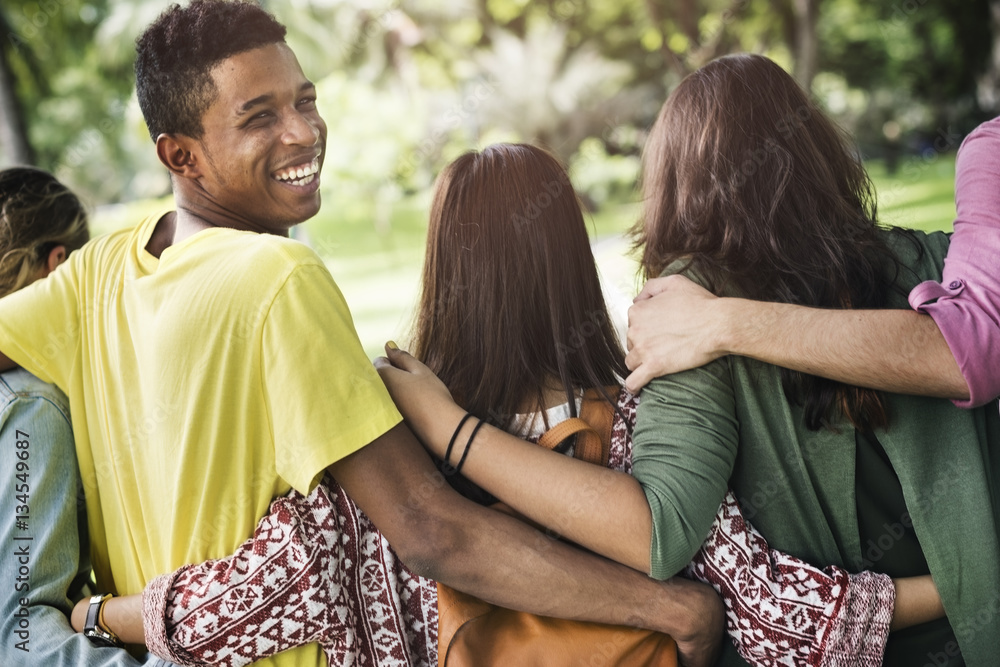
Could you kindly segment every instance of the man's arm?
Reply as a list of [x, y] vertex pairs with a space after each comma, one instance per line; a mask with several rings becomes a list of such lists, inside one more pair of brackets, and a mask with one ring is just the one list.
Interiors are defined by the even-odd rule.
[[571, 547], [547, 536], [512, 518], [476, 504], [457, 494], [443, 479], [408, 429], [401, 424], [368, 446], [331, 466], [332, 475], [393, 545], [403, 562], [417, 573], [502, 606], [555, 617], [641, 627], [665, 632], [673, 636], [690, 665], [709, 664], [718, 647], [722, 624], [722, 607], [714, 593], [682, 580], [658, 582], [638, 572]]
[[933, 318], [951, 349], [968, 385], [970, 400], [957, 403], [961, 407], [973, 407], [993, 401], [1000, 393], [1000, 312], [1000, 225], [1000, 117], [983, 124], [967, 137], [959, 150], [956, 161], [955, 196], [957, 215], [940, 282], [930, 281], [918, 285], [908, 296], [911, 307]]
[[[456, 404], [447, 388], [428, 367], [403, 350], [386, 346], [387, 359], [376, 359], [376, 366], [397, 407], [422, 444], [443, 461], [448, 443], [458, 424], [462, 424], [456, 439], [461, 443], [448, 462], [453, 465], [464, 459], [461, 474], [527, 518], [558, 532], [567, 539], [614, 561], [646, 573], [650, 568], [651, 518], [647, 499], [639, 483], [630, 475], [550, 451], [490, 425], [476, 426], [476, 420], [461, 422], [466, 412]], [[465, 455], [462, 448], [475, 429], [476, 435]]]
[[938, 327], [931, 317], [907, 310], [831, 310], [730, 298], [719, 298], [684, 277], [672, 276], [649, 281], [629, 311], [629, 351], [626, 362], [632, 372], [625, 384], [634, 393], [655, 377], [697, 367], [730, 353], [860, 386], [894, 392], [957, 399], [968, 399], [968, 387]]

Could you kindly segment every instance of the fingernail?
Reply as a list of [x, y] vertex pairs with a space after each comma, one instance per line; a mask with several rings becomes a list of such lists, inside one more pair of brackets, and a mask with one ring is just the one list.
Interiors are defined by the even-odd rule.
[[399, 349], [397, 345], [394, 341], [391, 340], [386, 343], [386, 346], [390, 349], [394, 350], [398, 350]]

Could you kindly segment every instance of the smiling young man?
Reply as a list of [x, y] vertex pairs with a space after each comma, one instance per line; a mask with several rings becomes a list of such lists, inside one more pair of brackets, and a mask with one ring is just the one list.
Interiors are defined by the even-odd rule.
[[[120, 594], [139, 593], [155, 575], [233, 551], [252, 531], [272, 499], [294, 488], [306, 495], [328, 470], [416, 572], [505, 605], [554, 616], [645, 626], [671, 633], [702, 665], [721, 629], [696, 616], [708, 608], [720, 620], [718, 603], [686, 585], [667, 588], [638, 573], [544, 538], [525, 525], [460, 498], [448, 485], [426, 484], [436, 474], [430, 460], [405, 426], [359, 343], [344, 299], [321, 260], [308, 248], [287, 238], [288, 228], [313, 216], [320, 207], [319, 174], [326, 145], [326, 127], [316, 109], [315, 89], [284, 42], [284, 27], [253, 3], [196, 0], [189, 7], [168, 9], [137, 41], [136, 89], [159, 159], [171, 172], [177, 209], [86, 245], [49, 278], [0, 302], [0, 350], [13, 361], [63, 389], [69, 397], [94, 549], [93, 562], [100, 589]], [[273, 657], [267, 665], [317, 665], [324, 660], [315, 644]]]

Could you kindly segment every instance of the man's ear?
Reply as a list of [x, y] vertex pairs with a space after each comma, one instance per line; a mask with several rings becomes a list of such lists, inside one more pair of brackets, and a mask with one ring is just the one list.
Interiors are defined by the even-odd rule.
[[198, 178], [202, 175], [197, 155], [194, 150], [196, 141], [185, 135], [163, 133], [156, 138], [156, 147], [157, 155], [162, 164], [175, 176], [192, 179]]

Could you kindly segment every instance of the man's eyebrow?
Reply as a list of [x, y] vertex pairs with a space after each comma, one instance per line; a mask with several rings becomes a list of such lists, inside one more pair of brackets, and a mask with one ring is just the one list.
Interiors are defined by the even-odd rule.
[[[243, 115], [256, 106], [270, 101], [274, 98], [273, 94], [267, 93], [254, 98], [244, 103], [240, 108], [237, 115]], [[306, 81], [300, 86], [299, 91], [300, 93], [306, 90], [315, 89], [315, 84], [310, 81]]]
[[264, 94], [250, 100], [243, 104], [238, 111], [238, 116], [246, 113], [254, 107], [267, 102], [275, 97], [271, 94]]

